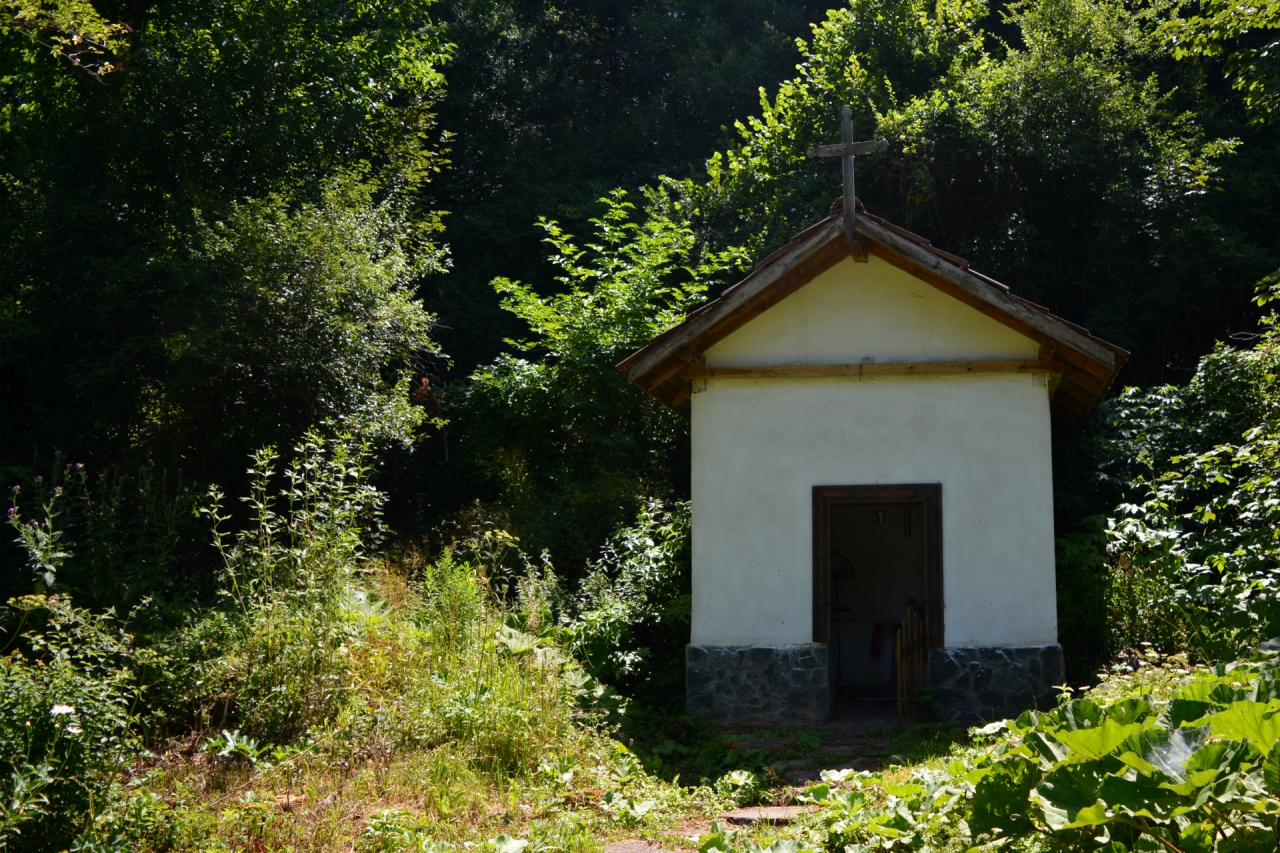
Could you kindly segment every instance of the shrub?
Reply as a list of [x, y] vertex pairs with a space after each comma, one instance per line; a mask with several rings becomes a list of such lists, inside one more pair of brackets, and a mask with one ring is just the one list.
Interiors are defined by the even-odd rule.
[[596, 715], [581, 709], [580, 697], [591, 687], [582, 683], [580, 670], [549, 636], [533, 636], [514, 627], [521, 621], [489, 591], [488, 583], [473, 564], [459, 561], [447, 550], [437, 561], [417, 563], [421, 578], [407, 585], [399, 603], [350, 650], [352, 699], [331, 728], [349, 742], [364, 744], [366, 749], [387, 754], [442, 747], [486, 773], [531, 773], [550, 755], [570, 753], [588, 734], [583, 726]]
[[602, 555], [581, 583], [576, 616], [567, 624], [570, 646], [589, 673], [630, 697], [652, 704], [666, 704], [671, 701], [683, 705], [684, 649], [688, 642], [691, 614], [690, 533], [690, 506], [686, 501], [668, 505], [656, 500], [647, 502], [632, 525], [621, 527], [607, 544]]
[[133, 730], [139, 692], [133, 669], [137, 651], [111, 614], [97, 615], [73, 606], [63, 597], [29, 596], [11, 600], [5, 615], [9, 635], [28, 629], [16, 639], [21, 646], [0, 661], [0, 810], [0, 848], [18, 834], [25, 850], [64, 850], [112, 800], [117, 776], [136, 757], [141, 745]]
[[642, 218], [619, 190], [603, 200], [605, 213], [592, 221], [593, 233], [584, 244], [549, 220], [542, 223], [558, 274], [556, 293], [543, 297], [524, 284], [504, 279], [493, 281], [504, 308], [529, 326], [530, 338], [515, 344], [525, 356], [505, 355], [471, 373], [456, 417], [475, 469], [485, 474], [496, 488], [496, 504], [509, 528], [535, 553], [549, 548], [568, 577], [576, 579], [612, 531], [639, 508], [638, 495], [666, 493], [687, 480], [687, 423], [627, 381], [613, 365], [680, 320], [703, 299], [708, 283], [728, 274], [741, 259], [737, 253], [703, 251], [691, 229], [679, 223], [678, 207], [663, 186], [646, 193]]
[[[1230, 404], [1237, 414], [1206, 418], [1202, 432], [1180, 422], [1179, 406], [1165, 416], [1166, 428], [1158, 418], [1152, 420], [1163, 436], [1151, 439], [1138, 458], [1148, 469], [1134, 476], [1134, 488], [1145, 494], [1121, 505], [1108, 526], [1112, 567], [1110, 612], [1118, 646], [1131, 646], [1146, 640], [1169, 650], [1185, 650], [1202, 660], [1226, 660], [1280, 633], [1280, 540], [1276, 533], [1280, 519], [1280, 487], [1274, 475], [1280, 456], [1280, 430], [1274, 417], [1280, 403], [1280, 388], [1276, 384], [1277, 355], [1273, 330], [1252, 350], [1242, 351], [1221, 347], [1205, 359], [1185, 398], [1220, 396], [1224, 387], [1243, 399]], [[1246, 421], [1234, 440], [1212, 444], [1214, 420]], [[1130, 412], [1141, 407], [1135, 395], [1129, 394]], [[1181, 430], [1180, 441], [1167, 437]]]

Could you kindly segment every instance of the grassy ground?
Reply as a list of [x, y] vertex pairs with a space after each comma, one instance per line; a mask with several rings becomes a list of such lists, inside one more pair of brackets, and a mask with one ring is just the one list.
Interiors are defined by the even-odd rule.
[[[327, 851], [350, 853], [463, 850], [505, 853], [527, 851], [599, 851], [613, 841], [644, 840], [666, 850], [793, 853], [843, 848], [839, 817], [842, 799], [918, 833], [894, 849], [967, 850], [978, 844], [1005, 846], [998, 827], [982, 831], [946, 814], [950, 795], [974, 803], [976, 777], [1017, 743], [947, 725], [834, 727], [828, 730], [715, 732], [686, 718], [636, 708], [619, 725], [592, 711], [565, 716], [563, 702], [524, 716], [525, 728], [497, 737], [474, 728], [409, 746], [371, 736], [346, 714], [299, 745], [278, 750], [213, 731], [187, 737], [137, 766], [127, 803], [102, 819], [118, 823], [128, 850]], [[1138, 695], [1161, 702], [1196, 675], [1181, 662], [1152, 660], [1136, 672], [1115, 672], [1088, 696], [1104, 707]], [[564, 672], [498, 643], [479, 643], [468, 652], [468, 665], [496, 685], [520, 672], [531, 684], [553, 684]], [[716, 822], [725, 812], [745, 805], [783, 805], [816, 801], [822, 804], [785, 826], [755, 825], [733, 830]], [[1075, 848], [1053, 833], [1030, 826], [1008, 849], [1056, 851]], [[435, 683], [422, 662], [414, 672], [382, 662], [375, 671], [404, 669], [396, 688], [411, 694], [416, 678]], [[411, 701], [414, 712], [447, 715], [447, 702]], [[387, 719], [398, 719], [389, 684], [378, 695]], [[526, 689], [524, 709], [532, 712], [552, 694]], [[380, 654], [404, 654], [388, 641]], [[508, 712], [506, 726], [523, 719]]]
[[[846, 733], [766, 731], [715, 733], [674, 717], [660, 728], [602, 733], [585, 731], [567, 752], [548, 754], [532, 773], [486, 769], [460, 743], [406, 752], [356, 750], [338, 759], [338, 743], [318, 741], [278, 760], [237, 754], [220, 757], [200, 745], [221, 736], [188, 737], [139, 767], [133, 786], [133, 826], [151, 826], [139, 839], [154, 849], [357, 851], [421, 850], [435, 843], [482, 846], [503, 836], [531, 842], [532, 848], [591, 852], [620, 839], [648, 839], [668, 849], [695, 848], [692, 838], [709, 833], [720, 814], [744, 804], [791, 804], [822, 769], [849, 767], [859, 770], [910, 764], [945, 754], [963, 737], [954, 729], [927, 728]], [[746, 827], [737, 842], [767, 844], [781, 836], [820, 846], [826, 834], [817, 815], [805, 815], [790, 827]], [[737, 785], [735, 770], [750, 772], [752, 781]], [[696, 776], [700, 767], [714, 767], [717, 777]]]
[[[796, 853], [828, 849], [956, 850], [982, 849], [1061, 850], [1080, 840], [1098, 849], [1087, 829], [1057, 827], [1031, 787], [1084, 766], [1100, 778], [1115, 770], [1113, 757], [1065, 755], [1079, 726], [1151, 738], [1169, 734], [1164, 710], [1178, 690], [1190, 689], [1198, 713], [1236, 713], [1251, 702], [1266, 727], [1280, 700], [1266, 693], [1277, 680], [1258, 667], [1216, 674], [1199, 689], [1183, 686], [1196, 675], [1180, 661], [1148, 660], [1137, 673], [1114, 673], [1088, 696], [1102, 711], [1087, 702], [1031, 723], [979, 732], [942, 724], [903, 728], [867, 720], [818, 730], [724, 732], [663, 710], [619, 707], [555, 640], [559, 628], [537, 625], [489, 589], [486, 574], [447, 556], [429, 565], [386, 565], [347, 580], [368, 585], [364, 598], [344, 591], [334, 605], [300, 612], [296, 595], [249, 608], [215, 658], [195, 669], [190, 688], [209, 698], [204, 719], [219, 722], [151, 746], [104, 803], [91, 805], [93, 827], [79, 832], [78, 850], [114, 851], [307, 851], [330, 853], [598, 851], [613, 841], [646, 840], [663, 849], [729, 853]], [[1273, 796], [1263, 795], [1258, 767], [1272, 745], [1203, 748], [1240, 759], [1211, 785], [1245, 785], [1218, 793], [1264, 812], [1239, 830], [1270, 844]], [[755, 825], [733, 832], [716, 823], [726, 812], [746, 805], [810, 805], [811, 809], [787, 826]], [[1280, 780], [1280, 751], [1266, 759]]]
[[[851, 732], [717, 732], [684, 717], [635, 706], [621, 717], [567, 654], [545, 639], [513, 627], [529, 628], [521, 615], [500, 605], [474, 567], [448, 560], [408, 567], [389, 563], [364, 579], [376, 604], [343, 611], [342, 643], [329, 654], [339, 662], [322, 671], [327, 684], [340, 678], [345, 694], [337, 712], [275, 745], [264, 728], [253, 737], [234, 728], [234, 719], [156, 746], [132, 768], [123, 798], [98, 816], [95, 837], [123, 850], [323, 851], [329, 853], [442, 849], [440, 844], [497, 849], [527, 841], [531, 850], [595, 851], [611, 841], [648, 838], [670, 849], [691, 847], [725, 811], [749, 804], [790, 804], [823, 769], [846, 767], [862, 770], [922, 760], [949, 751], [964, 734], [948, 728], [874, 729]], [[281, 640], [281, 607], [263, 608], [232, 653], [209, 672], [232, 671], [270, 707], [274, 696], [296, 695], [291, 704], [306, 708], [317, 679], [294, 678], [288, 660], [313, 654]], [[765, 843], [782, 834], [819, 846], [825, 835], [816, 816], [806, 816], [793, 826], [750, 828], [738, 840]], [[263, 669], [262, 646], [275, 655], [269, 669]], [[272, 673], [272, 681], [253, 680], [257, 670]]]

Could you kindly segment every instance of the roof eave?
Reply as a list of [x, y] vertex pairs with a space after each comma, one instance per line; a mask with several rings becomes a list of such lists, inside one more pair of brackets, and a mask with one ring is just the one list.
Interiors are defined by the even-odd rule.
[[[932, 247], [927, 240], [861, 210], [856, 228], [872, 252], [1024, 334], [1054, 341], [1064, 361], [1064, 376], [1055, 395], [1054, 413], [1072, 422], [1082, 422], [1093, 411], [1109, 389], [1129, 353], [1050, 313], [1047, 309], [1012, 294], [1006, 286], [969, 269], [966, 261]], [[690, 385], [680, 353], [682, 347], [705, 349], [800, 287], [828, 267], [850, 255], [837, 205], [831, 216], [807, 228], [781, 249], [766, 257], [748, 276], [730, 287], [718, 297], [690, 313], [682, 323], [661, 333], [616, 366], [629, 381], [688, 418]]]

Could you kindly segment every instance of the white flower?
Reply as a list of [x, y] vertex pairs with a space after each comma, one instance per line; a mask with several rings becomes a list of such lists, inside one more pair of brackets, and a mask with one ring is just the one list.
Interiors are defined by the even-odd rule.
[[68, 726], [65, 730], [69, 733], [75, 735], [82, 734], [83, 730], [80, 726]]
[[51, 710], [51, 716], [58, 716], [76, 713], [74, 706], [61, 704], [55, 704]]

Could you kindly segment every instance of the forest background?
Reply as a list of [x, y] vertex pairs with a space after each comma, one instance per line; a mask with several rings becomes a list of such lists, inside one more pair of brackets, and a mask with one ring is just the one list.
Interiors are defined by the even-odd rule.
[[[778, 0], [638, 0], [610, 2], [116, 2], [9, 0], [0, 5], [0, 463], [14, 536], [0, 546], [2, 596], [50, 595], [80, 615], [127, 614], [132, 637], [176, 661], [200, 658], [190, 632], [227, 607], [228, 585], [248, 553], [261, 569], [304, 539], [266, 499], [289, 469], [288, 506], [328, 506], [355, 566], [372, 554], [417, 554], [425, 563], [457, 554], [484, 567], [496, 596], [563, 627], [591, 675], [654, 707], [679, 694], [687, 626], [688, 425], [626, 383], [612, 365], [827, 212], [839, 189], [837, 165], [804, 160], [805, 147], [834, 139], [840, 106], [851, 105], [858, 138], [886, 137], [889, 150], [859, 160], [859, 194], [868, 209], [924, 236], [1025, 296], [1133, 352], [1113, 396], [1083, 429], [1055, 429], [1060, 628], [1073, 678], [1084, 681], [1117, 652], [1145, 642], [1201, 660], [1223, 660], [1280, 633], [1273, 473], [1276, 397], [1270, 301], [1280, 265], [1280, 154], [1272, 48], [1280, 12], [1274, 5], [1105, 0], [857, 0], [847, 5]], [[214, 693], [182, 703], [190, 674], [173, 662], [144, 676], [153, 729], [173, 733], [208, 717]], [[309, 693], [305, 712], [243, 702], [232, 717], [286, 740], [334, 712]], [[14, 636], [39, 608], [29, 601], [10, 612]]]
[[[544, 553], [569, 582], [581, 578], [608, 538], [648, 502], [687, 499], [687, 427], [616, 376], [611, 365], [826, 211], [839, 187], [834, 166], [804, 161], [802, 150], [831, 136], [840, 105], [853, 105], [858, 136], [890, 138], [890, 151], [864, 160], [858, 187], [868, 208], [921, 234], [1061, 315], [1133, 351], [1120, 383], [1146, 388], [1188, 383], [1216, 344], [1247, 345], [1259, 331], [1258, 284], [1280, 265], [1276, 155], [1267, 62], [1247, 63], [1267, 27], [1209, 37], [1179, 21], [1213, 21], [1176, 2], [855, 3], [847, 7], [765, 2], [472, 3], [340, 5], [11, 3], [4, 32], [3, 269], [3, 473], [21, 508], [70, 475], [62, 510], [69, 538], [94, 540], [65, 560], [58, 582], [93, 608], [150, 603], [157, 620], [211, 594], [219, 570], [200, 525], [183, 500], [214, 485], [242, 494], [248, 456], [261, 447], [289, 448], [311, 427], [348, 432], [370, 443], [393, 537], [442, 543], [485, 526], [511, 532], [527, 555]], [[1116, 425], [1109, 406], [1085, 431], [1057, 430], [1057, 522], [1066, 565], [1095, 564], [1072, 544], [1136, 495], [1133, 465], [1144, 455], [1116, 437], [1151, 425]], [[1064, 619], [1091, 620], [1081, 673], [1112, 645], [1085, 582], [1063, 599]], [[1195, 423], [1202, 446], [1164, 446], [1146, 465], [1239, 437], [1248, 419], [1232, 414], [1219, 429]], [[5, 543], [2, 582], [9, 594], [30, 591], [31, 575], [13, 543]], [[1178, 418], [1157, 405], [1143, 417]]]

